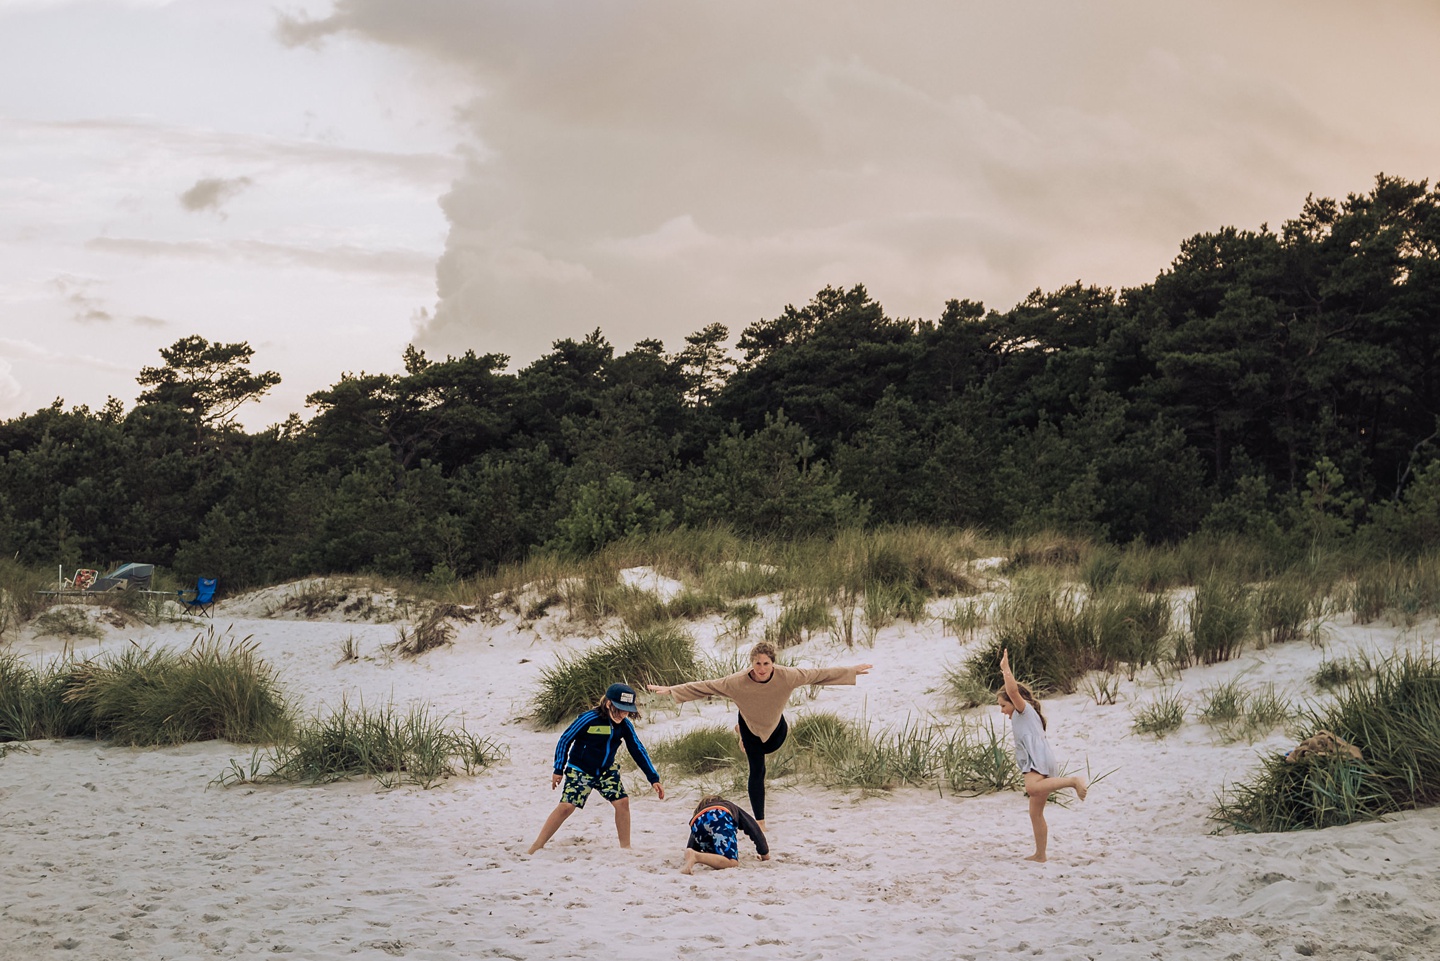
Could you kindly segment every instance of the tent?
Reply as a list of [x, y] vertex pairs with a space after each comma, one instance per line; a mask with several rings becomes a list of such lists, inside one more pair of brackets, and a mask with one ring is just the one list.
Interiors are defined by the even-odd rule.
[[95, 592], [105, 592], [125, 590], [149, 590], [154, 568], [152, 564], [128, 563], [120, 566], [97, 580], [88, 590]]

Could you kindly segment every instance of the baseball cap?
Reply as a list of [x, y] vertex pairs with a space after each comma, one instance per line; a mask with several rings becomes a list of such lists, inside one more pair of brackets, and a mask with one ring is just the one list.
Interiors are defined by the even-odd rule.
[[621, 683], [611, 684], [607, 690], [605, 696], [615, 707], [623, 711], [632, 713], [639, 711], [636, 702], [636, 691], [631, 687]]

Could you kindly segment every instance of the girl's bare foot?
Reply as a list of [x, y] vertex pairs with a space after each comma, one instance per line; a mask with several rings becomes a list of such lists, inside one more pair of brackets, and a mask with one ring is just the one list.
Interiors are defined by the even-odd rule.
[[697, 862], [694, 850], [688, 849], [685, 852], [685, 863], [680, 872], [686, 875], [692, 875], [694, 867]]
[[1083, 801], [1086, 797], [1088, 790], [1088, 783], [1085, 777], [1077, 775], [1074, 778], [1074, 790], [1078, 798]]
[[1025, 860], [1040, 863], [1045, 863], [1047, 859], [1045, 856], [1037, 853], [1023, 859]]

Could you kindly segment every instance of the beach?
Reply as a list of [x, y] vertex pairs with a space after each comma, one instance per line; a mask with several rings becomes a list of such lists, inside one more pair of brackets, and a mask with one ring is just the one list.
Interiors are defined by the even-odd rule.
[[[1352, 624], [1347, 613], [1321, 625], [1315, 639], [1274, 645], [1164, 681], [1151, 671], [1121, 682], [1117, 704], [1101, 705], [1083, 693], [1045, 699], [1050, 744], [1069, 770], [1104, 774], [1084, 801], [1048, 806], [1050, 861], [1035, 865], [1025, 799], [1018, 791], [969, 797], [911, 787], [869, 794], [804, 785], [771, 787], [767, 815], [773, 859], [762, 863], [742, 836], [740, 869], [679, 874], [696, 784], [667, 780], [668, 799], [655, 799], [624, 754], [620, 766], [632, 795], [633, 847], [618, 850], [609, 806], [595, 796], [533, 857], [524, 853], [556, 800], [549, 774], [559, 728], [539, 729], [524, 717], [542, 669], [600, 640], [575, 633], [561, 611], [530, 623], [517, 616], [456, 622], [453, 643], [410, 660], [387, 654], [398, 624], [356, 620], [339, 611], [305, 617], [278, 609], [281, 589], [222, 601], [213, 620], [105, 627], [105, 639], [74, 646], [81, 655], [136, 644], [184, 646], [201, 634], [252, 641], [306, 713], [357, 701], [376, 706], [425, 704], [504, 746], [509, 757], [475, 775], [449, 778], [429, 790], [359, 780], [323, 786], [215, 783], [234, 758], [244, 764], [253, 749], [220, 741], [141, 750], [92, 741], [30, 742], [0, 757], [0, 853], [7, 879], [0, 900], [0, 958], [179, 958], [295, 956], [301, 958], [669, 958], [698, 951], [721, 957], [787, 959], [1040, 957], [1054, 959], [1440, 958], [1440, 811], [1428, 809], [1345, 827], [1280, 834], [1217, 834], [1211, 815], [1219, 791], [1296, 742], [1282, 727], [1256, 742], [1228, 741], [1193, 717], [1164, 739], [1131, 733], [1132, 712], [1168, 686], [1189, 697], [1233, 677], [1252, 685], [1272, 684], [1294, 700], [1321, 695], [1310, 679], [1325, 659], [1423, 649], [1433, 645], [1435, 625]], [[828, 687], [790, 711], [825, 710], [881, 728], [974, 716], [1004, 725], [995, 707], [956, 713], [941, 696], [942, 674], [983, 638], [959, 640], [936, 618], [881, 628], [871, 646], [846, 647], [821, 634], [785, 652], [798, 665], [874, 663], [856, 687]], [[704, 700], [675, 709], [656, 702], [637, 729], [647, 744], [699, 724], [733, 722], [729, 704]], [[687, 625], [701, 650], [730, 654], [737, 644], [715, 617]], [[35, 659], [58, 654], [62, 642], [20, 634], [12, 649]], [[359, 659], [340, 659], [349, 640]]]

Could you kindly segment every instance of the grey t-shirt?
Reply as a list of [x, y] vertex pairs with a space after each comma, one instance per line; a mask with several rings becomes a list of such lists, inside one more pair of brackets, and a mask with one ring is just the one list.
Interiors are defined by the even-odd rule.
[[1015, 710], [1011, 716], [1012, 731], [1014, 736], [1016, 763], [1022, 774], [1034, 770], [1047, 777], [1057, 776], [1059, 768], [1046, 739], [1044, 728], [1037, 712], [1032, 706], [1027, 705], [1025, 710]]

